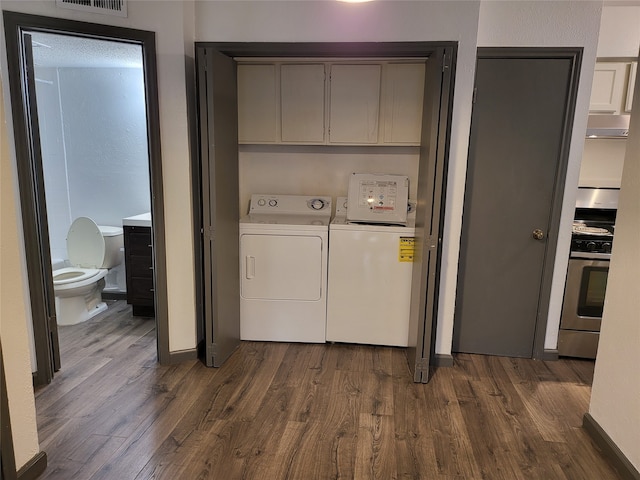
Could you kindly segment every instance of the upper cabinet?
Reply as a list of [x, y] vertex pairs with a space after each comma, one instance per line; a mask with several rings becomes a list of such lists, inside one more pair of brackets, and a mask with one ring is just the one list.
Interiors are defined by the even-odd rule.
[[339, 65], [331, 65], [330, 90], [330, 110], [329, 139], [330, 143], [365, 144], [378, 144], [378, 131], [380, 104], [381, 65]]
[[591, 113], [614, 114], [630, 113], [633, 94], [633, 89], [634, 83], [631, 78], [635, 73], [637, 66], [637, 62], [597, 62], [595, 68], [589, 109]]
[[281, 68], [280, 94], [282, 142], [325, 143], [325, 64], [283, 64]]
[[275, 143], [279, 140], [276, 129], [278, 108], [276, 66], [272, 64], [260, 64], [252, 65], [244, 64], [237, 66], [238, 109], [239, 122], [238, 137], [240, 143]]
[[383, 142], [387, 144], [420, 144], [422, 125], [423, 102], [425, 86], [425, 64], [388, 64], [385, 71], [383, 100]]
[[238, 72], [239, 143], [261, 143], [323, 145], [420, 145], [425, 75], [425, 62], [411, 63], [375, 61], [367, 62], [283, 62], [268, 64], [239, 64]]

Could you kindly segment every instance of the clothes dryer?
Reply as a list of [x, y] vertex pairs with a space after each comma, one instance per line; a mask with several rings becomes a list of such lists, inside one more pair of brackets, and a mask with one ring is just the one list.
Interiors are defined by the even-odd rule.
[[323, 343], [326, 337], [326, 310], [328, 243], [328, 232], [331, 215], [331, 198], [319, 196], [273, 195], [255, 195], [251, 197], [249, 215], [240, 219], [240, 327], [242, 340]]

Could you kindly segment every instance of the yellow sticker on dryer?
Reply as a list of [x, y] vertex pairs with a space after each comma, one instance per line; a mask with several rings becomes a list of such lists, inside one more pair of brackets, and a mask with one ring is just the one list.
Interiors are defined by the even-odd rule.
[[400, 237], [399, 242], [399, 255], [398, 262], [414, 262], [415, 244], [415, 237]]

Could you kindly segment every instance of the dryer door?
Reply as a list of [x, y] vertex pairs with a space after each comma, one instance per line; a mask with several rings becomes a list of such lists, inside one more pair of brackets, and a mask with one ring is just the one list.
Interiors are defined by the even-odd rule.
[[322, 294], [322, 238], [317, 236], [256, 235], [252, 234], [241, 235], [241, 296], [246, 299], [273, 300], [316, 301], [320, 299]]

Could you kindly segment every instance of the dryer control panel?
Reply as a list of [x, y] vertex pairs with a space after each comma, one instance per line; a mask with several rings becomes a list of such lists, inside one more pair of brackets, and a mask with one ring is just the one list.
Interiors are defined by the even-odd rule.
[[409, 177], [400, 175], [376, 174], [363, 174], [353, 173], [350, 178], [348, 196], [347, 220], [350, 222], [377, 223], [406, 224], [409, 184]]
[[251, 198], [249, 212], [251, 214], [267, 214], [290, 215], [317, 215], [326, 216], [331, 214], [331, 197], [325, 196], [278, 195], [253, 194]]

